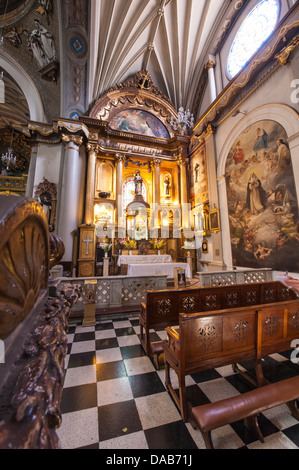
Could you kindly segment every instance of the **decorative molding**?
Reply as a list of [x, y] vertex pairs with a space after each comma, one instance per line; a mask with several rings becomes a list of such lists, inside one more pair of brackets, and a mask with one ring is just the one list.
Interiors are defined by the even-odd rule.
[[62, 142], [66, 144], [71, 143], [73, 143], [79, 146], [81, 146], [83, 143], [83, 138], [82, 136], [70, 135], [62, 134]]
[[294, 37], [288, 46], [283, 49], [280, 53], [275, 56], [281, 66], [285, 65], [289, 62], [288, 61], [290, 55], [299, 44], [299, 35], [298, 35]]
[[30, 313], [40, 293], [41, 288], [47, 287], [49, 268], [48, 263], [49, 255], [49, 246], [48, 223], [41, 205], [36, 201], [21, 197], [17, 198], [10, 196], [0, 196], [0, 284], [0, 338], [5, 339]]

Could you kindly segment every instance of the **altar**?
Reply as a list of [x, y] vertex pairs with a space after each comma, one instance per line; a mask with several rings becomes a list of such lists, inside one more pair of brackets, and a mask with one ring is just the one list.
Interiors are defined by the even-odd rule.
[[142, 276], [146, 275], [150, 276], [157, 275], [166, 274], [168, 278], [174, 278], [174, 269], [177, 268], [184, 269], [185, 271], [186, 278], [192, 278], [191, 270], [188, 263], [178, 263], [167, 262], [163, 263], [150, 263], [134, 264], [132, 263], [128, 264], [128, 268], [127, 275], [130, 276]]
[[171, 255], [167, 254], [163, 255], [119, 255], [117, 263], [118, 266], [124, 265], [135, 264], [133, 265], [140, 264], [164, 263], [171, 263], [172, 259]]

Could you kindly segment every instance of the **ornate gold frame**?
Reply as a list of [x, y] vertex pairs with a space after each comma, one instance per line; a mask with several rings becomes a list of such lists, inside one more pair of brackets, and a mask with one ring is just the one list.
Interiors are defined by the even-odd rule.
[[216, 208], [215, 205], [214, 205], [212, 210], [210, 211], [209, 215], [209, 219], [210, 231], [216, 233], [219, 231], [220, 231], [220, 222], [219, 209]]

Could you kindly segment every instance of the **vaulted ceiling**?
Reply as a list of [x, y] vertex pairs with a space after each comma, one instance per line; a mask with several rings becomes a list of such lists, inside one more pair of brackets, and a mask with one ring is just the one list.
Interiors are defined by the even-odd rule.
[[[62, 9], [75, 9], [84, 4], [88, 13], [86, 16], [89, 47], [88, 70], [88, 82], [86, 86], [86, 109], [82, 112], [88, 112], [88, 106], [111, 88], [133, 77], [140, 71], [146, 69], [150, 74], [155, 86], [165, 94], [177, 110], [182, 106], [186, 109], [193, 109], [195, 100], [199, 99], [199, 86], [203, 71], [210, 54], [217, 51], [217, 45], [225, 36], [236, 17], [249, 0], [77, 0], [71, 2], [63, 2], [52, 0], [54, 13], [51, 18], [51, 22], [47, 24], [43, 16], [42, 20], [51, 32], [56, 31], [55, 42], [60, 51], [63, 66], [63, 52], [66, 48], [62, 32], [64, 26], [54, 23], [60, 18]], [[0, 28], [8, 26], [20, 25], [31, 30], [34, 16], [38, 15], [39, 0], [0, 0]], [[10, 122], [27, 122], [28, 108], [20, 90], [12, 77], [5, 78], [9, 98], [4, 106], [0, 104], [0, 128]], [[22, 36], [23, 42], [19, 50], [24, 51], [23, 60], [31, 61], [31, 69], [34, 73], [34, 62], [28, 54], [25, 37]], [[65, 91], [69, 86], [61, 75]], [[9, 53], [14, 52], [14, 48], [6, 42], [10, 48]], [[55, 99], [60, 100], [59, 92]], [[39, 73], [35, 65], [35, 74]], [[31, 79], [35, 80], [33, 72]]]
[[124, 81], [129, 77], [144, 69], [148, 70], [155, 84], [171, 101], [177, 110], [180, 106], [191, 107], [198, 85], [198, 81], [206, 59], [211, 39], [217, 32], [228, 6], [233, 2], [226, 0], [96, 0], [92, 2], [92, 17], [91, 34], [92, 42], [90, 68], [91, 66], [91, 92], [94, 100], [111, 87]]

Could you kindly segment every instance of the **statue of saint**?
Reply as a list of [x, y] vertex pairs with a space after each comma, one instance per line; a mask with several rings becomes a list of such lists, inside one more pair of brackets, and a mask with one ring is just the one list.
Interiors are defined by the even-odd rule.
[[134, 181], [135, 183], [135, 196], [143, 195], [142, 194], [142, 186], [143, 182], [142, 178], [140, 174], [140, 171], [138, 170], [135, 175]]
[[169, 198], [170, 197], [170, 193], [171, 183], [168, 175], [165, 176], [164, 185], [164, 194], [166, 198]]
[[40, 20], [35, 19], [34, 21], [36, 25], [36, 30], [34, 31], [36, 35], [37, 35], [39, 39], [40, 45], [44, 53], [47, 63], [49, 63], [57, 60], [57, 57], [55, 48], [53, 35], [38, 21]]

